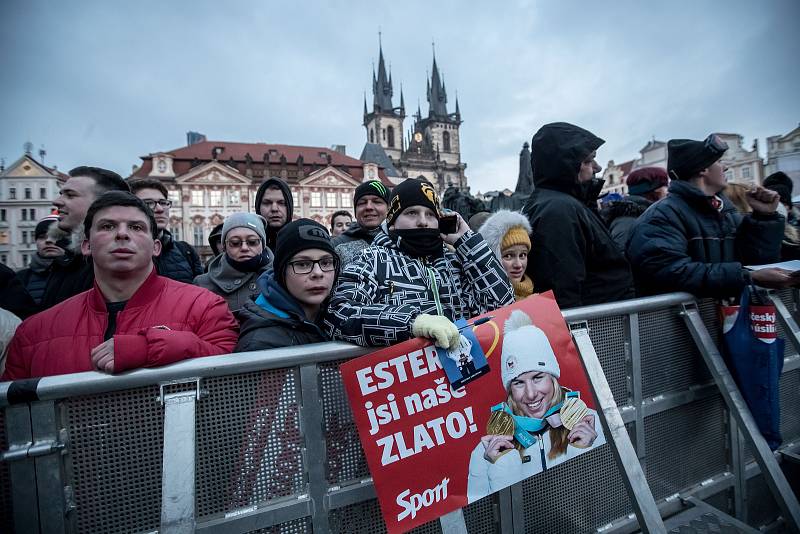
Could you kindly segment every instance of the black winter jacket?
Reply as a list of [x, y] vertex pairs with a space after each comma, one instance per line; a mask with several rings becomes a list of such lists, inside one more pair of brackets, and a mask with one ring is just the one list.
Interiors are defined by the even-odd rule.
[[531, 146], [535, 188], [523, 210], [532, 226], [532, 246], [526, 272], [533, 281], [537, 291], [553, 290], [559, 306], [565, 308], [615, 301], [635, 297], [633, 281], [628, 262], [613, 240], [608, 230], [596, 211], [596, 199], [603, 182], [599, 178], [583, 184], [576, 182], [582, 161], [604, 142], [587, 131], [567, 123], [556, 123], [542, 128], [533, 139]]
[[624, 200], [609, 203], [609, 205], [603, 208], [601, 212], [601, 216], [606, 224], [613, 239], [617, 245], [620, 251], [624, 254], [626, 249], [628, 240], [636, 221], [646, 210], [652, 203], [649, 199], [636, 195], [629, 195]]
[[40, 310], [46, 310], [84, 291], [91, 289], [94, 283], [94, 275], [91, 257], [84, 257], [79, 250], [76, 254], [68, 250], [65, 255], [55, 259], [52, 264], [40, 306]]
[[197, 252], [188, 243], [175, 241], [169, 231], [163, 230], [159, 238], [162, 244], [162, 249], [160, 255], [154, 259], [158, 274], [185, 283], [192, 284], [195, 277], [203, 273], [203, 267]]
[[268, 271], [258, 278], [258, 283], [262, 292], [255, 301], [247, 302], [237, 315], [241, 324], [239, 341], [234, 352], [242, 352], [326, 342], [327, 338], [319, 325], [306, 319], [302, 309], [293, 297], [275, 281], [273, 271]]
[[20, 281], [36, 304], [39, 305], [43, 297], [53, 259], [45, 259], [37, 254], [33, 254], [30, 264], [28, 268], [17, 271], [16, 278]]
[[668, 197], [653, 205], [637, 222], [628, 245], [627, 253], [632, 265], [638, 292], [643, 295], [678, 291], [687, 291], [699, 297], [737, 297], [749, 279], [743, 268], [743, 264], [762, 264], [780, 260], [781, 241], [783, 236], [784, 218], [777, 214], [764, 215], [756, 214], [742, 216], [728, 199], [719, 194], [723, 203], [720, 211], [714, 208], [709, 197], [691, 183], [684, 181], [672, 181]]

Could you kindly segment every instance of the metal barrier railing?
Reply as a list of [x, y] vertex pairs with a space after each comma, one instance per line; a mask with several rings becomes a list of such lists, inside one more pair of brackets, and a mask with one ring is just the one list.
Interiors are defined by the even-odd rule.
[[[120, 376], [86, 373], [0, 384], [0, 451], [0, 532], [45, 532], [254, 532], [380, 532], [384, 529], [372, 484], [338, 371], [340, 362], [370, 351], [340, 342], [314, 345], [196, 359], [161, 368], [137, 370]], [[755, 526], [773, 522], [779, 513], [716, 387], [679, 313], [682, 305], [695, 302], [689, 294], [672, 294], [563, 311], [568, 324], [585, 324], [662, 516], [678, 511], [686, 498], [697, 497]], [[631, 532], [637, 527], [631, 504], [608, 445], [603, 446], [464, 508], [468, 532], [524, 532], [526, 527], [555, 532]], [[783, 446], [791, 449], [800, 442], [800, 412], [795, 401], [800, 381], [800, 355], [788, 342], [781, 387]], [[713, 337], [717, 331], [716, 307], [710, 302], [700, 302], [698, 310]], [[795, 311], [795, 293], [780, 293], [788, 311]], [[439, 522], [420, 526], [415, 532], [440, 532]]]

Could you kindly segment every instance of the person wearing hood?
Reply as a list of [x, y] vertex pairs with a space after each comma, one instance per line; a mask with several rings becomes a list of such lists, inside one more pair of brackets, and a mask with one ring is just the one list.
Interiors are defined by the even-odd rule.
[[221, 232], [222, 252], [210, 261], [208, 272], [194, 278], [194, 284], [207, 289], [223, 297], [234, 315], [259, 292], [256, 280], [264, 272], [272, 266], [273, 254], [264, 244], [266, 240], [264, 220], [261, 216], [251, 213], [234, 213], [225, 219]]
[[617, 246], [597, 212], [597, 198], [604, 181], [594, 175], [602, 169], [596, 161], [596, 150], [605, 142], [585, 129], [566, 123], [552, 123], [544, 126], [532, 137], [531, 156], [535, 187], [522, 212], [528, 217], [532, 229], [531, 240], [533, 245], [526, 272], [535, 283], [539, 292], [553, 290], [560, 308], [568, 308], [616, 301], [635, 297], [633, 280], [628, 262]]
[[[455, 232], [445, 235], [439, 232], [441, 209], [439, 198], [430, 182], [414, 179], [407, 179], [393, 189], [383, 231], [377, 233], [372, 242], [352, 263], [345, 265], [332, 297], [325, 325], [331, 337], [365, 346], [387, 346], [416, 337], [433, 339], [437, 346], [448, 348], [457, 346], [460, 336], [453, 322], [461, 318], [467, 319], [514, 302], [513, 292], [507, 276], [500, 263], [480, 234], [472, 232], [459, 214]], [[447, 249], [444, 244], [452, 246], [454, 251]]]
[[478, 231], [484, 238], [492, 250], [501, 262], [514, 289], [515, 300], [519, 301], [533, 294], [534, 287], [533, 282], [526, 273], [526, 269], [531, 248], [530, 234], [531, 228], [527, 218], [518, 212], [502, 210], [493, 214], [483, 223]]
[[263, 273], [258, 279], [259, 294], [255, 301], [246, 302], [239, 315], [241, 330], [236, 352], [260, 350], [328, 341], [322, 327], [322, 320], [330, 294], [338, 273], [339, 262], [326, 227], [310, 219], [299, 219], [288, 224], [278, 233], [275, 252], [274, 269]]
[[666, 170], [659, 167], [643, 167], [633, 171], [627, 178], [628, 195], [622, 200], [610, 202], [600, 210], [601, 215], [608, 227], [612, 237], [621, 251], [625, 252], [628, 239], [635, 222], [642, 213], [653, 203], [667, 196], [669, 180]]
[[128, 182], [132, 193], [143, 201], [147, 207], [153, 211], [158, 229], [158, 239], [162, 244], [161, 254], [154, 259], [157, 271], [161, 275], [183, 283], [191, 284], [196, 277], [204, 272], [199, 256], [193, 247], [186, 242], [175, 240], [172, 234], [168, 229], [172, 202], [168, 197], [168, 192], [165, 186], [157, 179], [143, 178]]
[[57, 218], [49, 217], [39, 221], [34, 231], [35, 240], [37, 251], [32, 257], [29, 267], [16, 272], [16, 276], [37, 305], [41, 303], [48, 277], [50, 268], [55, 258], [62, 257], [66, 251], [58, 244], [60, 231], [53, 227], [57, 222]]
[[643, 295], [680, 291], [686, 291], [700, 298], [709, 297], [717, 298], [738, 297], [745, 286], [752, 282], [763, 287], [781, 288], [793, 285], [797, 281], [788, 271], [772, 268], [764, 269], [750, 273], [744, 265], [773, 263], [779, 261], [785, 219], [776, 212], [779, 202], [779, 194], [760, 187], [753, 188], [745, 198], [753, 213], [746, 215], [739, 213], [731, 201], [720, 193], [726, 185], [725, 165], [720, 161], [729, 146], [713, 133], [704, 141], [673, 139], [668, 142], [668, 172], [671, 179], [668, 196], [653, 206], [637, 221], [628, 244], [627, 253], [632, 265], [638, 292]]
[[354, 193], [353, 204], [355, 208], [355, 215], [356, 221], [340, 235], [333, 238], [333, 243], [340, 258], [343, 266], [350, 264], [372, 243], [374, 237], [380, 230], [381, 223], [385, 220], [391, 191], [380, 180], [372, 180], [359, 184]]
[[288, 184], [279, 178], [271, 177], [263, 182], [257, 191], [255, 199], [255, 212], [263, 217], [266, 222], [266, 245], [269, 249], [274, 251], [278, 233], [293, 217], [293, 198]]

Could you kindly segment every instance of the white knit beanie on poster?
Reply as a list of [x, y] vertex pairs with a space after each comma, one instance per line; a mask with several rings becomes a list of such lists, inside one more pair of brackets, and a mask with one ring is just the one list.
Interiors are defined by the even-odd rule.
[[544, 372], [552, 375], [556, 378], [560, 378], [560, 367], [548, 338], [542, 330], [534, 325], [530, 317], [524, 312], [520, 310], [514, 310], [506, 321], [504, 327], [504, 335], [501, 358], [501, 377], [504, 387], [508, 390], [510, 384], [513, 379], [526, 372]]

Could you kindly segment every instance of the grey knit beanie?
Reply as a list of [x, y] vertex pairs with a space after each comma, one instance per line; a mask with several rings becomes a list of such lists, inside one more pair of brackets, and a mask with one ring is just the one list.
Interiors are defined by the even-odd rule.
[[239, 212], [241, 213], [235, 213], [225, 218], [221, 233], [222, 241], [224, 244], [228, 232], [236, 228], [246, 228], [256, 232], [261, 239], [263, 244], [266, 246], [265, 222], [264, 218], [257, 214], [253, 213]]

